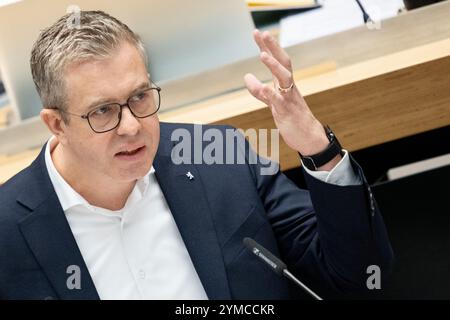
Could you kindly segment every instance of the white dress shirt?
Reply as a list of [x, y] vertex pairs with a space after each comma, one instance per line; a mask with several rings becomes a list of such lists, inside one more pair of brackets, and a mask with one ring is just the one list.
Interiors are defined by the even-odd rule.
[[[144, 177], [138, 180], [123, 208], [117, 212], [91, 205], [65, 181], [54, 166], [51, 155], [57, 142], [53, 136], [48, 142], [45, 152], [45, 162], [52, 183], [94, 284], [101, 299], [208, 299], [164, 196], [155, 176], [155, 170], [153, 166]], [[345, 156], [331, 172], [317, 172], [304, 169], [311, 175], [325, 182], [342, 185], [359, 184], [359, 178], [354, 173], [349, 160], [347, 151]]]
[[341, 186], [357, 185], [361, 185], [362, 181], [359, 175], [355, 174], [350, 161], [348, 151], [343, 149], [344, 154], [342, 158], [334, 168], [330, 171], [315, 171], [309, 170], [304, 164], [303, 167], [307, 173], [316, 178], [324, 182]]

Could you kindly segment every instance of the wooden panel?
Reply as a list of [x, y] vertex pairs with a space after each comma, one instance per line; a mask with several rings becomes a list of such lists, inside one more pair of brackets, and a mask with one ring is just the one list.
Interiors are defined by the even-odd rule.
[[11, 111], [11, 110], [9, 106], [3, 106], [5, 107], [0, 107], [0, 129], [7, 127], [8, 121], [8, 116]]

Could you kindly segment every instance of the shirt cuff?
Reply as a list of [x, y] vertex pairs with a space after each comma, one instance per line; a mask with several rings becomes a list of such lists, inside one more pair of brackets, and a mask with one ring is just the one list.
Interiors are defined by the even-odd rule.
[[344, 154], [342, 158], [336, 166], [330, 171], [313, 171], [309, 169], [302, 163], [303, 168], [307, 173], [315, 178], [324, 182], [340, 186], [361, 185], [362, 181], [360, 177], [354, 171], [349, 158], [348, 151], [343, 149]]

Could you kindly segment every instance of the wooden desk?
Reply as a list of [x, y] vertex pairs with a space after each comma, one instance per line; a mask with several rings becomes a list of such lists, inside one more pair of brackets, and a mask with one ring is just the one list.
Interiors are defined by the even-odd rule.
[[[296, 82], [314, 113], [322, 122], [330, 125], [337, 134], [346, 149], [353, 151], [444, 126], [450, 125], [450, 0], [427, 8], [416, 10], [385, 22], [380, 33], [359, 28], [288, 49], [296, 67], [301, 59], [298, 52], [306, 48], [318, 48], [319, 43], [326, 47], [336, 39], [346, 40], [350, 48], [359, 48], [359, 54], [352, 53], [354, 64], [347, 60], [346, 49], [339, 42], [331, 50], [337, 59], [325, 59], [324, 53], [320, 51], [321, 60], [307, 67], [303, 65], [295, 75]], [[255, 128], [275, 128], [272, 117], [267, 107], [252, 97], [244, 88], [180, 108], [163, 112], [159, 115], [162, 121], [174, 122], [211, 123], [229, 124], [242, 129]], [[216, 81], [228, 73], [247, 70], [241, 62], [224, 68], [206, 79], [204, 74], [173, 86], [163, 87], [165, 94], [180, 92], [184, 94], [192, 88], [192, 83], [201, 88], [209, 82], [216, 87]], [[12, 156], [0, 155], [0, 181], [4, 181], [32, 161], [40, 149], [33, 149]], [[281, 141], [280, 152], [280, 164], [283, 171], [300, 165], [297, 155]], [[382, 45], [368, 41], [366, 37], [376, 38]], [[306, 51], [305, 55], [312, 61], [312, 52]], [[399, 43], [405, 42], [404, 37], [410, 40], [399, 49]], [[255, 61], [247, 61], [250, 67]], [[354, 35], [367, 36], [359, 38]]]
[[0, 129], [7, 127], [8, 121], [8, 115], [11, 111], [9, 106], [2, 106], [4, 107], [0, 107]]

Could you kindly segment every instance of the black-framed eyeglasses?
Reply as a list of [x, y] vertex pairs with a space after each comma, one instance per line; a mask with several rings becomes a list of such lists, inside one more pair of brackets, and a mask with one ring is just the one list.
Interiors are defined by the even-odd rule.
[[110, 103], [97, 107], [83, 115], [74, 114], [58, 108], [54, 108], [64, 113], [71, 115], [80, 117], [87, 120], [92, 130], [97, 133], [104, 133], [113, 130], [119, 126], [122, 116], [122, 111], [123, 107], [127, 106], [134, 117], [139, 118], [147, 118], [157, 113], [160, 107], [161, 98], [160, 94], [161, 88], [156, 86], [154, 87], [147, 88], [128, 98], [127, 102], [123, 104], [117, 103]]

